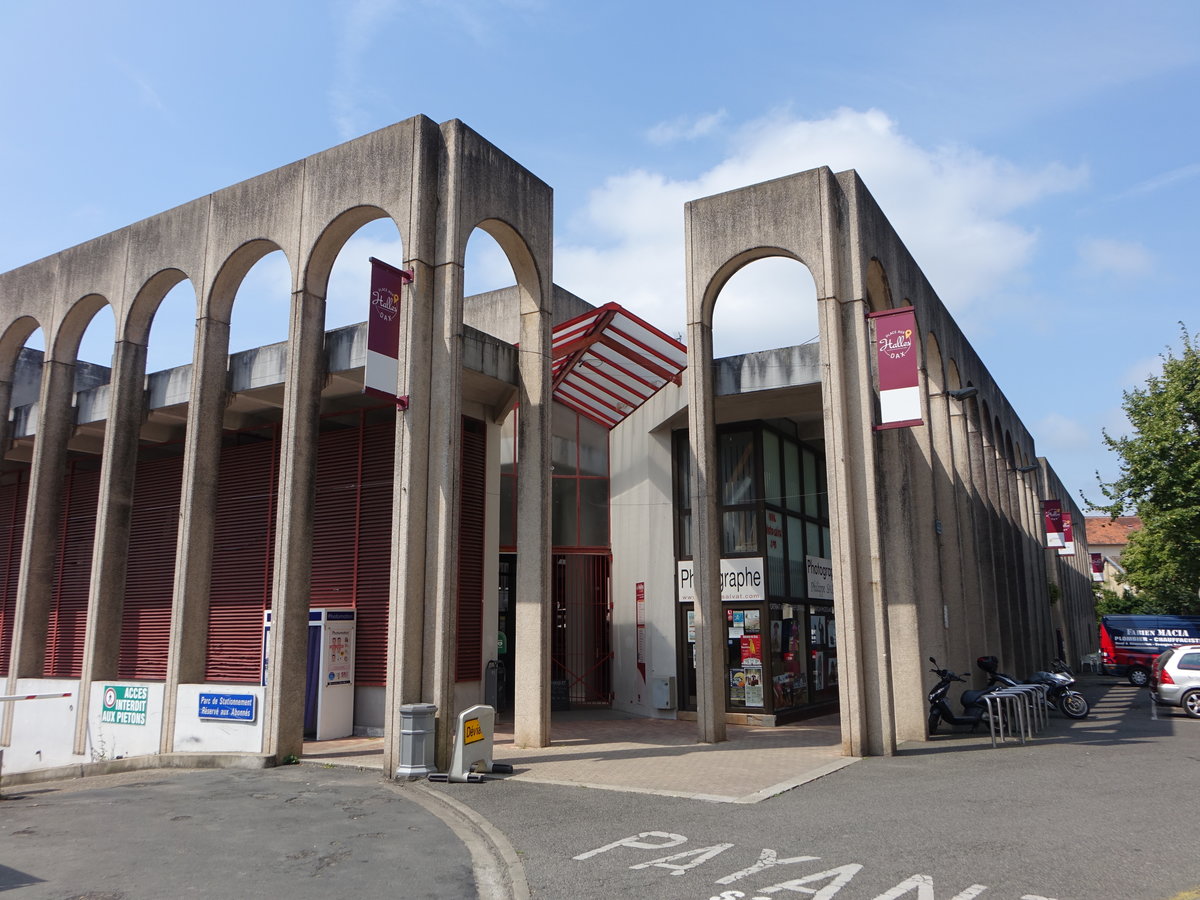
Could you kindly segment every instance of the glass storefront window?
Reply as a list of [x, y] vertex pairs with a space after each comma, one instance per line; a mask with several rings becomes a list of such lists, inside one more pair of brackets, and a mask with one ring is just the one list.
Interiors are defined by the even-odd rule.
[[790, 598], [803, 598], [807, 596], [807, 585], [805, 563], [804, 538], [804, 522], [801, 518], [794, 516], [789, 516], [787, 522], [788, 549], [789, 593]]
[[553, 404], [552, 411], [551, 455], [553, 471], [556, 476], [576, 475], [577, 471], [577, 429], [576, 422], [578, 415], [570, 409], [559, 404]]
[[722, 554], [750, 553], [758, 551], [757, 514], [752, 510], [735, 510], [722, 513]]
[[[717, 488], [723, 557], [743, 557], [737, 565], [752, 565], [766, 577], [761, 601], [744, 598], [724, 604], [726, 709], [751, 714], [796, 716], [813, 707], [837, 701], [836, 630], [829, 601], [810, 599], [807, 557], [829, 557], [829, 531], [822, 452], [774, 429], [770, 423], [744, 423], [717, 432]], [[683, 560], [692, 556], [691, 531], [695, 512], [691, 507], [690, 449], [685, 431], [675, 437], [674, 491], [677, 557]], [[680, 664], [684, 706], [695, 709], [695, 611], [691, 602], [679, 605]]]
[[556, 546], [572, 546], [576, 544], [577, 536], [577, 480], [573, 478], [553, 478], [552, 483], [552, 543]]
[[721, 503], [725, 505], [749, 503], [754, 500], [754, 436], [752, 432], [735, 432], [718, 435], [718, 477], [721, 488]]
[[819, 515], [820, 507], [815, 454], [806, 447], [803, 452], [804, 512], [807, 516], [815, 517]]
[[784, 443], [784, 470], [785, 504], [789, 510], [798, 511], [802, 510], [802, 489], [801, 485], [799, 449], [797, 445], [789, 441]]
[[765, 491], [764, 496], [767, 505], [782, 506], [782, 476], [779, 447], [780, 441], [778, 436], [772, 431], [763, 431], [763, 467]]
[[578, 540], [581, 546], [607, 546], [609, 538], [609, 512], [608, 479], [579, 479], [580, 507], [580, 532]]
[[607, 478], [609, 474], [608, 431], [602, 426], [583, 416], [578, 416], [579, 446], [578, 471], [581, 476], [594, 476]]

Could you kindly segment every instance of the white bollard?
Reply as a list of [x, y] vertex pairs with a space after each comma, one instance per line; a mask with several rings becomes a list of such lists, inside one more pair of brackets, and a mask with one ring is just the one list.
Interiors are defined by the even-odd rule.
[[451, 763], [448, 773], [429, 775], [430, 780], [458, 783], [479, 782], [484, 780], [483, 774], [474, 771], [477, 765], [483, 773], [512, 773], [512, 766], [495, 763], [492, 758], [494, 733], [495, 709], [486, 705], [475, 705], [459, 714]]

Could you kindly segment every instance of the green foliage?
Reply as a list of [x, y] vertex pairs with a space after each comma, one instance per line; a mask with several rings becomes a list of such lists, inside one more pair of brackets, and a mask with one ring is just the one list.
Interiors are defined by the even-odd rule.
[[1120, 593], [1104, 587], [1094, 584], [1093, 589], [1096, 600], [1095, 610], [1098, 618], [1108, 615], [1150, 614], [1160, 613], [1160, 610], [1153, 608], [1149, 599], [1128, 589], [1122, 589]]
[[1145, 386], [1125, 392], [1123, 407], [1132, 428], [1128, 436], [1116, 438], [1104, 432], [1105, 445], [1120, 456], [1120, 475], [1113, 483], [1099, 483], [1107, 503], [1088, 503], [1091, 509], [1117, 516], [1135, 509], [1144, 527], [1133, 534], [1120, 560], [1126, 571], [1125, 582], [1135, 588], [1150, 612], [1183, 613], [1200, 611], [1197, 590], [1200, 586], [1200, 335], [1191, 336], [1181, 322], [1182, 351], [1177, 355], [1168, 350], [1162, 355], [1162, 374], [1149, 376]]

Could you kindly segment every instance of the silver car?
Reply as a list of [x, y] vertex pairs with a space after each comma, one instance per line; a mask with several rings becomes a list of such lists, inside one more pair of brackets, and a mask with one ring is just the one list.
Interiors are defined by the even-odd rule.
[[1189, 717], [1200, 718], [1200, 644], [1189, 644], [1168, 649], [1158, 656], [1153, 663], [1149, 683], [1152, 698], [1155, 703], [1166, 706], [1179, 706]]

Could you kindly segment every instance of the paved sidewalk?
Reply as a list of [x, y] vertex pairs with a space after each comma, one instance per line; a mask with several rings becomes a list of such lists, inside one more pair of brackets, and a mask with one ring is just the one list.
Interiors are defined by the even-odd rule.
[[[754, 803], [853, 763], [855, 758], [842, 756], [838, 716], [832, 715], [776, 728], [728, 725], [728, 741], [718, 744], [696, 743], [696, 722], [630, 717], [604, 710], [554, 713], [550, 747], [534, 749], [514, 747], [511, 726], [499, 723], [494, 748], [495, 760], [513, 765], [512, 780], [549, 784], [560, 784], [736, 803]], [[351, 738], [305, 744], [303, 761], [366, 768], [382, 768], [382, 740], [377, 738]]]

